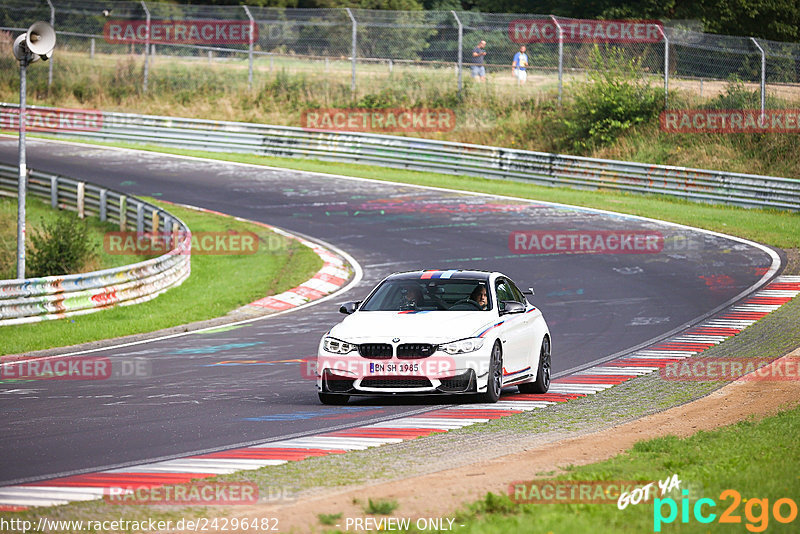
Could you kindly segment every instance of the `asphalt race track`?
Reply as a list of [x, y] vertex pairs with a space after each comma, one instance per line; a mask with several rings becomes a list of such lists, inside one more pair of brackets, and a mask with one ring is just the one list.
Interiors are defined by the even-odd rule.
[[[656, 222], [588, 210], [337, 177], [36, 140], [28, 140], [28, 167], [83, 179], [137, 195], [148, 195], [261, 221], [331, 243], [353, 255], [365, 272], [360, 285], [332, 301], [220, 332], [195, 334], [92, 354], [113, 358], [146, 358], [153, 374], [144, 380], [46, 381], [13, 384], [0, 382], [2, 416], [0, 484], [33, 480], [97, 468], [114, 466], [355, 425], [427, 409], [448, 401], [440, 397], [397, 400], [354, 398], [347, 407], [324, 407], [318, 402], [313, 380], [304, 377], [299, 362], [281, 362], [314, 356], [319, 339], [339, 319], [338, 302], [361, 299], [376, 282], [393, 271], [426, 268], [472, 268], [503, 271], [524, 287], [535, 287], [534, 303], [543, 310], [552, 332], [554, 373], [558, 374], [636, 346], [693, 323], [756, 283], [773, 263], [766, 251], [734, 240]], [[509, 234], [522, 230], [659, 231], [665, 239], [662, 252], [643, 254], [521, 254], [509, 248]], [[0, 137], [0, 161], [16, 164], [17, 139]]]

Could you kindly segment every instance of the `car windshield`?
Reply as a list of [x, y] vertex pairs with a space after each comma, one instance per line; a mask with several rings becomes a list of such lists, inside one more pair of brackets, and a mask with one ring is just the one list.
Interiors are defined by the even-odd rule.
[[486, 280], [463, 280], [434, 279], [432, 280], [389, 280], [380, 285], [377, 289], [360, 307], [360, 311], [480, 311], [492, 309], [492, 303]]

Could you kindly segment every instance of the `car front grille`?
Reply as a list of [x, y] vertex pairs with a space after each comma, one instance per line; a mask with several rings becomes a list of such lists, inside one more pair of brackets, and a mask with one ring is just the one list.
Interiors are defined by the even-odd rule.
[[372, 359], [391, 359], [393, 352], [391, 344], [379, 343], [366, 343], [358, 345], [358, 350], [361, 357]]
[[437, 347], [436, 345], [417, 343], [400, 344], [397, 349], [397, 357], [400, 359], [415, 359], [426, 358], [432, 355], [436, 351]]
[[361, 387], [370, 388], [414, 388], [431, 387], [432, 385], [429, 379], [422, 377], [383, 376], [373, 376], [362, 379]]

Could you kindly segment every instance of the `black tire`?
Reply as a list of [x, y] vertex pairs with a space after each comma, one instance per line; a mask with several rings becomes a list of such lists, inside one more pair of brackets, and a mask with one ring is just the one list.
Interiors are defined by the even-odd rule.
[[318, 394], [320, 402], [325, 405], [344, 405], [348, 403], [349, 399], [349, 395], [327, 393], [319, 392]]
[[496, 403], [499, 399], [502, 387], [502, 350], [499, 341], [493, 346], [492, 352], [490, 357], [489, 374], [487, 386], [487, 391], [481, 395], [481, 401], [487, 403]]
[[541, 394], [546, 393], [549, 389], [551, 378], [551, 359], [550, 342], [549, 337], [545, 336], [542, 343], [536, 380], [532, 382], [523, 383], [518, 386], [520, 392], [528, 394]]

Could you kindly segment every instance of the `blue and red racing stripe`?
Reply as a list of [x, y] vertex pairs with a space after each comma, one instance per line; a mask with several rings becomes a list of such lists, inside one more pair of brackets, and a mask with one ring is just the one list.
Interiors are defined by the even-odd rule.
[[503, 376], [506, 377], [511, 377], [511, 376], [530, 371], [531, 367], [529, 366], [519, 371], [508, 373], [504, 367], [503, 370]]
[[503, 324], [505, 321], [503, 320], [487, 328], [477, 335], [478, 338], [483, 338], [486, 333], [495, 328]]
[[434, 271], [424, 271], [420, 278], [423, 279], [447, 279], [451, 278], [453, 274], [457, 273], [459, 271], [455, 270], [438, 271], [432, 270]]

